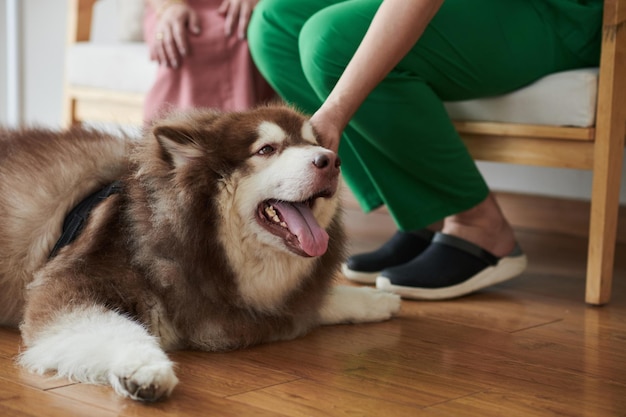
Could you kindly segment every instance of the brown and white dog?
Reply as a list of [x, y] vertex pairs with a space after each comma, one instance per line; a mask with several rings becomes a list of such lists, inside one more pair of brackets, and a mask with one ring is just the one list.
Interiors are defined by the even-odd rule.
[[[174, 349], [229, 350], [262, 343], [299, 337], [319, 325], [352, 322], [368, 322], [389, 319], [400, 307], [399, 297], [372, 289], [333, 285], [333, 280], [344, 254], [344, 236], [341, 228], [338, 195], [339, 157], [319, 145], [306, 116], [284, 106], [266, 106], [246, 112], [224, 113], [202, 110], [173, 114], [146, 130], [142, 139], [134, 142], [84, 128], [59, 133], [42, 129], [0, 130], [0, 324], [20, 326], [25, 348], [19, 359], [20, 364], [37, 373], [51, 372], [79, 381], [111, 385], [121, 395], [150, 402], [167, 396], [178, 382], [165, 351]], [[117, 180], [116, 191], [92, 209], [77, 238], [50, 255], [62, 232], [65, 217], [75, 205], [96, 190]]]

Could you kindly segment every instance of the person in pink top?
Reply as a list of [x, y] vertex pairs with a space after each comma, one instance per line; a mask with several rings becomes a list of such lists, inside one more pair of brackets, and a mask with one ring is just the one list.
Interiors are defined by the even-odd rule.
[[246, 34], [248, 23], [252, 12], [259, 0], [147, 0], [144, 16], [144, 37], [149, 46], [150, 58], [159, 64], [155, 81], [145, 99], [144, 110], [145, 124], [174, 108], [210, 107], [226, 111], [244, 110], [275, 98], [275, 93], [259, 73], [250, 56]]

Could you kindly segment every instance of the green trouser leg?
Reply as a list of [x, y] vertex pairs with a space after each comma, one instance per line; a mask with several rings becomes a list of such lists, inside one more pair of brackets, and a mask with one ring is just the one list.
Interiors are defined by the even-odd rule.
[[[540, 16], [530, 0], [447, 0], [413, 49], [368, 97], [353, 118], [345, 132], [340, 149], [344, 177], [366, 212], [385, 203], [400, 229], [407, 230], [421, 228], [445, 217], [473, 207], [487, 196], [488, 188], [448, 117], [442, 102], [499, 94], [514, 90], [550, 73], [583, 65], [561, 42], [545, 16]], [[265, 0], [256, 7], [249, 29], [249, 39], [252, 55], [260, 70], [280, 95], [310, 113], [316, 110], [328, 95], [359, 44], [382, 0], [354, 0], [340, 1], [318, 0]]]

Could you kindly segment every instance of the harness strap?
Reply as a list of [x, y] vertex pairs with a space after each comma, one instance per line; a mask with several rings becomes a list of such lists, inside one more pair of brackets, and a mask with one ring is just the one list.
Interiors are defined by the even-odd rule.
[[122, 187], [121, 181], [115, 181], [107, 186], [91, 194], [83, 200], [71, 210], [64, 220], [62, 233], [51, 252], [48, 259], [50, 259], [57, 255], [58, 251], [75, 240], [81, 232], [84, 225], [94, 207], [111, 195], [119, 193]]

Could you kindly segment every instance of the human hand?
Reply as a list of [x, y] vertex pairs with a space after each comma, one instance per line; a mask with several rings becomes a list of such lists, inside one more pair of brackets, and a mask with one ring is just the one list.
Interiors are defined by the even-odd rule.
[[324, 109], [320, 109], [310, 118], [310, 122], [320, 144], [326, 148], [337, 153], [342, 133], [344, 126], [332, 117], [332, 113], [325, 112]]
[[223, 1], [217, 11], [225, 17], [225, 35], [229, 36], [236, 32], [239, 39], [245, 39], [248, 25], [253, 10], [260, 0], [223, 0]]
[[150, 52], [151, 59], [155, 60], [161, 65], [176, 68], [180, 65], [180, 60], [188, 53], [188, 47], [187, 30], [196, 36], [201, 31], [199, 18], [197, 14], [191, 7], [186, 4], [181, 2], [168, 5], [159, 16], [155, 32], [156, 41], [151, 43]]

